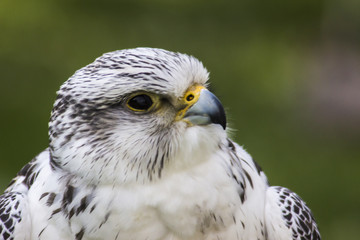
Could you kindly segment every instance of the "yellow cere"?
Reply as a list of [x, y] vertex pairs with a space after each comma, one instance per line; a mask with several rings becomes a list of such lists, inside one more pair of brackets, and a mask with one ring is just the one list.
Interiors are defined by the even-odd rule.
[[200, 96], [200, 93], [202, 89], [207, 89], [203, 86], [199, 85], [194, 85], [188, 89], [181, 100], [186, 106], [185, 108], [181, 109], [178, 113], [176, 117], [176, 120], [181, 120], [186, 113], [189, 108], [197, 102]]

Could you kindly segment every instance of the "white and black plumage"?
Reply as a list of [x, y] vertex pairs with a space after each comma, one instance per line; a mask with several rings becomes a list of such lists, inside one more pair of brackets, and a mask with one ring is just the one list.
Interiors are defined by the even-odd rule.
[[225, 112], [220, 102], [206, 87], [208, 72], [198, 60], [187, 55], [152, 48], [137, 48], [104, 54], [93, 63], [79, 70], [61, 86], [51, 114], [49, 125], [50, 144], [48, 149], [42, 152], [21, 170], [0, 198], [0, 239], [77, 239], [173, 240], [188, 239], [258, 240], [321, 239], [315, 221], [308, 207], [296, 194], [283, 187], [270, 187], [262, 170], [242, 148], [227, 137]]

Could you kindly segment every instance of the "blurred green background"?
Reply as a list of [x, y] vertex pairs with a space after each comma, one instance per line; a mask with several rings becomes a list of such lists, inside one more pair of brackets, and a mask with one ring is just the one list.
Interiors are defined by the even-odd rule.
[[47, 146], [47, 123], [57, 89], [74, 71], [91, 62], [103, 53], [114, 50], [141, 46], [156, 47], [190, 54], [202, 60], [211, 73], [211, 89], [219, 96], [227, 110], [233, 138], [247, 149], [263, 168], [267, 174], [271, 184], [286, 186], [300, 194], [311, 208], [319, 224], [323, 239], [359, 239], [360, 229], [360, 79], [360, 2], [355, 0], [282, 0], [262, 1], [166, 0], [140, 1], [48, 0], [0, 0], [0, 9], [0, 190], [4, 189], [10, 180], [25, 163]]

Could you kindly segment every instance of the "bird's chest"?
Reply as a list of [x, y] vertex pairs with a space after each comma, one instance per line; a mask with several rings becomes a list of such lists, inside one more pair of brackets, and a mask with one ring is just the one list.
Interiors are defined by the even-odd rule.
[[107, 236], [107, 239], [150, 239], [204, 239], [212, 233], [221, 232], [235, 224], [234, 215], [239, 207], [239, 196], [232, 179], [220, 173], [216, 178], [205, 175], [201, 176], [188, 173], [176, 174], [157, 183], [113, 188], [107, 187], [99, 187], [93, 194], [93, 198], [88, 211], [84, 211], [85, 214], [76, 216], [72, 223], [75, 233], [78, 229], [85, 228], [85, 234], [91, 239]]
[[[155, 182], [122, 186], [100, 185], [92, 188], [77, 184], [64, 186], [66, 190], [60, 193], [37, 194], [33, 199], [41, 199], [33, 203], [39, 209], [33, 213], [33, 221], [38, 223], [33, 233], [36, 239], [103, 239], [150, 240], [211, 239], [256, 239], [262, 230], [261, 217], [263, 213], [263, 202], [262, 190], [254, 194], [253, 189], [245, 194], [245, 203], [241, 199], [241, 190], [233, 177], [229, 176], [222, 167], [202, 165], [189, 171], [170, 174]], [[46, 212], [49, 214], [41, 215], [36, 212]]]

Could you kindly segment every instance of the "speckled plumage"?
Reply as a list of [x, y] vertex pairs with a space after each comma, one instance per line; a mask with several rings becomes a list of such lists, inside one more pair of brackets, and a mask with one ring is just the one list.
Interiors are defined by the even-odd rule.
[[[197, 59], [184, 54], [175, 53], [159, 49], [137, 48], [104, 54], [94, 62], [79, 70], [60, 87], [49, 122], [50, 143], [48, 148], [37, 156], [21, 170], [0, 198], [0, 239], [75, 239], [178, 240], [182, 239], [267, 240], [316, 240], [320, 238], [315, 221], [309, 209], [297, 195], [286, 188], [269, 186], [265, 174], [245, 150], [227, 137], [223, 109], [218, 99], [205, 89], [208, 78], [208, 72]], [[151, 96], [152, 104], [148, 111], [138, 111], [128, 106], [134, 94], [145, 94]], [[194, 93], [188, 100], [185, 94]]]

